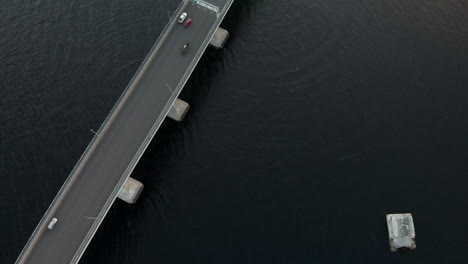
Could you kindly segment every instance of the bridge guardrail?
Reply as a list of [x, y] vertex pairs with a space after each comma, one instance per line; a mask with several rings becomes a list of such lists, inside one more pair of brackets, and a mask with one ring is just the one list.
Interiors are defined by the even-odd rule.
[[[124, 96], [126, 99], [138, 82], [139, 80], [140, 73], [145, 71], [154, 57], [157, 53], [177, 21], [177, 17], [183, 8], [184, 9], [187, 5], [189, 0], [182, 0], [177, 9], [175, 10], [168, 23], [158, 38], [147, 56], [135, 74], [122, 95], [119, 99], [106, 120], [107, 121], [109, 117], [114, 118], [110, 115], [115, 111], [115, 116], [120, 109], [116, 109], [124, 103]], [[101, 210], [87, 235], [77, 251], [71, 262], [72, 263], [77, 263], [81, 257], [92, 238], [99, 227], [110, 208], [117, 197], [117, 193], [122, 187], [125, 182], [130, 175], [128, 172], [128, 175], [120, 180], [112, 194], [106, 202], [104, 206], [105, 210]], [[101, 126], [102, 129], [107, 129], [107, 127]]]
[[[56, 209], [56, 207], [61, 201], [62, 195], [68, 191], [73, 184], [81, 169], [86, 160], [88, 159], [99, 142], [100, 137], [107, 129], [115, 116], [117, 115], [125, 101], [131, 93], [133, 89], [139, 81], [139, 75], [146, 70], [150, 62], [154, 57], [176, 22], [176, 17], [184, 7], [188, 4], [188, 0], [183, 0], [173, 14], [155, 43], [135, 74], [132, 78], [122, 94], [114, 105], [112, 109], [90, 142], [67, 178], [64, 183], [33, 232], [17, 259], [15, 263], [20, 264], [24, 263], [26, 261], [31, 249], [36, 242], [37, 238], [41, 235], [43, 231]], [[91, 237], [95, 233], [101, 222], [104, 215], [99, 214], [97, 219], [91, 230], [93, 231]], [[74, 256], [72, 263], [78, 262], [83, 252], [83, 243], [79, 249], [80, 254]], [[86, 248], [90, 240], [87, 235], [84, 248]], [[115, 199], [115, 196], [112, 200], [112, 203]]]
[[209, 32], [202, 45], [203, 49], [198, 50], [194, 60], [191, 63], [189, 67], [184, 74], [181, 80], [172, 94], [170, 99], [163, 110], [162, 113], [153, 126], [132, 160], [123, 175], [128, 175], [121, 179], [112, 193], [105, 205], [106, 210], [101, 212], [98, 217], [99, 222], [93, 232], [90, 231], [86, 237], [87, 243], [89, 243], [90, 239], [94, 234], [103, 218], [116, 198], [119, 190], [131, 173], [139, 160], [159, 128], [163, 120], [167, 115], [173, 103], [180, 93], [186, 82], [208, 46], [217, 29], [220, 25], [230, 7], [235, 0], [228, 0], [228, 2], [220, 13], [216, 15], [217, 17], [216, 23], [214, 23]]

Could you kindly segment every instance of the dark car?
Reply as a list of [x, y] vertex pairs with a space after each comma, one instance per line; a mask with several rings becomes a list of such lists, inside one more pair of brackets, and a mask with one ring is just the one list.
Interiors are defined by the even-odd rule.
[[186, 42], [188, 43], [184, 44], [182, 51], [182, 54], [184, 54], [188, 51], [190, 44], [191, 43]]

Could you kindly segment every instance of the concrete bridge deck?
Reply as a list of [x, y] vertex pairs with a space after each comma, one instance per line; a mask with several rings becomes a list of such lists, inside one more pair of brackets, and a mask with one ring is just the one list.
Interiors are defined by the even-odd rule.
[[[118, 192], [130, 174], [165, 118], [171, 106], [176, 99], [208, 45], [210, 40], [234, 0], [213, 0], [209, 2], [193, 0], [184, 0], [165, 29], [136, 74], [80, 159], [40, 222], [15, 263], [77, 263], [115, 200]], [[187, 12], [189, 17], [194, 20], [189, 28], [175, 22], [181, 12]], [[47, 225], [53, 217], [59, 218], [54, 230], [48, 230]], [[185, 42], [190, 42], [190, 49], [184, 54], [180, 53]]]

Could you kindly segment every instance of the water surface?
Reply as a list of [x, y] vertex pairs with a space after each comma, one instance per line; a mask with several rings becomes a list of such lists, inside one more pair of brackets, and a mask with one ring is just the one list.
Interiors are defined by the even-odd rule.
[[[303, 1], [258, 0], [236, 2], [222, 26], [232, 33], [225, 50], [207, 52], [181, 95], [193, 107], [183, 123], [166, 122], [145, 154], [132, 176], [142, 181], [146, 187], [138, 203], [131, 206], [117, 200], [80, 263], [464, 263], [468, 263], [467, 198], [465, 192], [468, 181], [468, 117], [468, 1], [385, 1], [331, 0]], [[98, 128], [146, 55], [178, 4], [178, 0], [97, 1], [4, 1], [0, 10], [0, 161], [0, 222], [2, 226], [0, 263], [13, 263], [45, 211], [93, 136], [89, 130]], [[412, 212], [415, 221], [418, 249], [412, 252], [395, 254], [388, 251], [385, 213]]]

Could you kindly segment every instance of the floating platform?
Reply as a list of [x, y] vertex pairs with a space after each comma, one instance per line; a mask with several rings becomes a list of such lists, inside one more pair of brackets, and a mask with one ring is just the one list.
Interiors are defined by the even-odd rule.
[[401, 248], [416, 249], [415, 236], [415, 230], [412, 216], [409, 212], [404, 214], [386, 214], [388, 229], [390, 245], [390, 251], [395, 252]]

